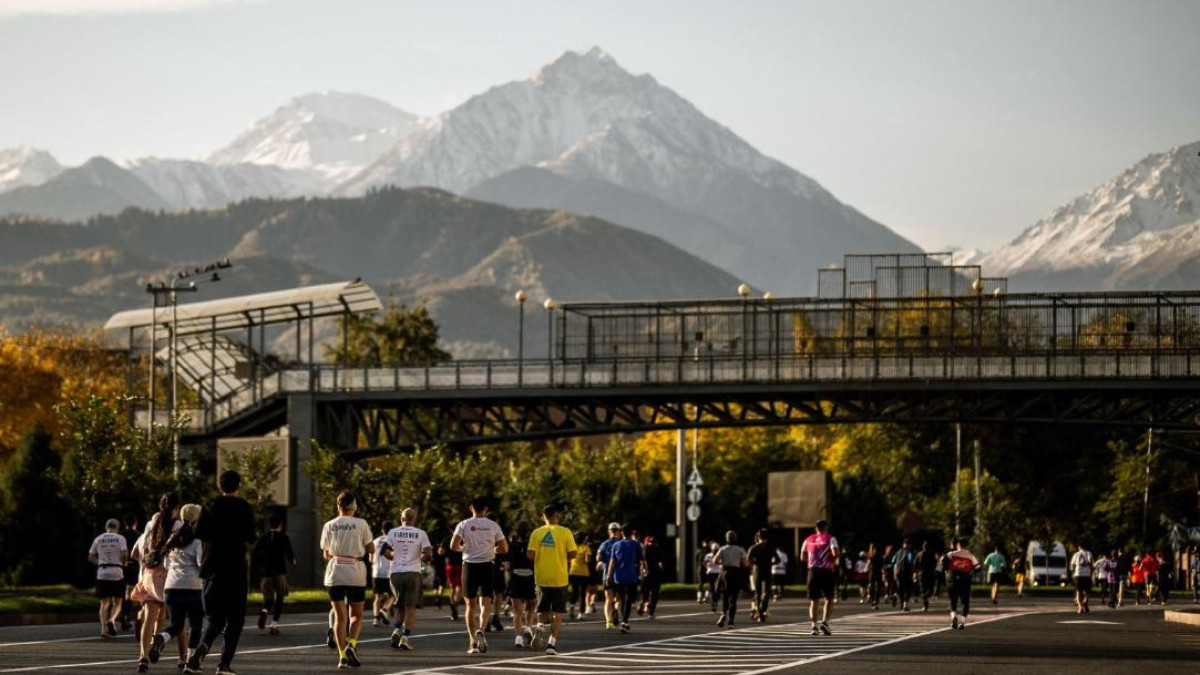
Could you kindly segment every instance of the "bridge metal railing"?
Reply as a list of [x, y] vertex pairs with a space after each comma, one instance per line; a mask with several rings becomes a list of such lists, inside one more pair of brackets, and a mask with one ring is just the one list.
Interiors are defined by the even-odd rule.
[[1140, 351], [1099, 351], [923, 356], [919, 354], [846, 356], [792, 355], [769, 359], [731, 358], [622, 359], [596, 360], [457, 361], [421, 367], [393, 367], [371, 368], [319, 365], [281, 369], [247, 385], [209, 407], [182, 411], [191, 418], [190, 427], [200, 430], [250, 410], [281, 395], [313, 393], [432, 392], [566, 388], [575, 389], [629, 387], [928, 381], [1040, 380], [1073, 379], [1118, 380], [1200, 378], [1200, 353]]

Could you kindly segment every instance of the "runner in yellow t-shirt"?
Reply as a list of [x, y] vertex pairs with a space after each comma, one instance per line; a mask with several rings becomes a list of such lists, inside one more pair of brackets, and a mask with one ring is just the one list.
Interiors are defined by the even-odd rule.
[[589, 567], [589, 562], [592, 558], [592, 550], [589, 544], [589, 536], [582, 532], [575, 538], [577, 546], [576, 554], [570, 563], [568, 576], [570, 588], [569, 609], [569, 617], [573, 620], [579, 619], [581, 615], [587, 608], [589, 588], [591, 584], [591, 571]]
[[558, 525], [558, 506], [550, 504], [543, 508], [543, 525], [530, 534], [527, 555], [534, 563], [534, 576], [538, 591], [538, 624], [534, 634], [532, 649], [540, 649], [546, 633], [546, 623], [553, 617], [550, 628], [550, 637], [545, 647], [546, 654], [557, 654], [556, 646], [562, 621], [567, 605], [569, 566], [577, 551], [573, 536], [567, 528]]

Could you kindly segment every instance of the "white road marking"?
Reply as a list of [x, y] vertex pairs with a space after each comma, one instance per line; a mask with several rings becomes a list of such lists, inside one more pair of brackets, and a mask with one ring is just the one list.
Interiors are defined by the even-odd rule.
[[[940, 616], [904, 615], [907, 620], [898, 620], [899, 612], [855, 616], [833, 621], [834, 635], [811, 637], [808, 624], [775, 624], [673, 637], [637, 643], [615, 645], [552, 656], [534, 656], [405, 671], [390, 675], [437, 673], [445, 675], [452, 673], [534, 672], [555, 675], [585, 675], [591, 673], [615, 673], [643, 675], [676, 675], [693, 672], [708, 675], [747, 675], [768, 673], [884, 646], [949, 630]], [[972, 626], [1021, 615], [1016, 612], [971, 622]]]

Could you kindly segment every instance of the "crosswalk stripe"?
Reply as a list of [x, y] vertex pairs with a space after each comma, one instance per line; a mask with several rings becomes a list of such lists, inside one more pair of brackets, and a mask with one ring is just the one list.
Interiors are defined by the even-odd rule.
[[[889, 613], [848, 617], [834, 622], [834, 635], [813, 637], [806, 624], [775, 624], [681, 636], [625, 645], [615, 645], [555, 656], [535, 656], [474, 664], [469, 663], [414, 672], [453, 674], [515, 672], [557, 675], [579, 675], [584, 673], [620, 671], [632, 675], [678, 675], [685, 672], [701, 673], [705, 675], [757, 675], [880, 647], [950, 629], [941, 615], [893, 615]], [[1021, 615], [1011, 613], [972, 622], [971, 626]]]

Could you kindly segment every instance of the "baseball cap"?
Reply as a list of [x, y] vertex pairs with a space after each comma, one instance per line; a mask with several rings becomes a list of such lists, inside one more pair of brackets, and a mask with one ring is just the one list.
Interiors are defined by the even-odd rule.
[[620, 531], [623, 529], [620, 523], [614, 521], [609, 524], [608, 529], [610, 531]]
[[105, 525], [106, 529], [111, 529], [115, 528], [119, 529], [120, 523], [117, 519], [111, 518], [107, 520]]

